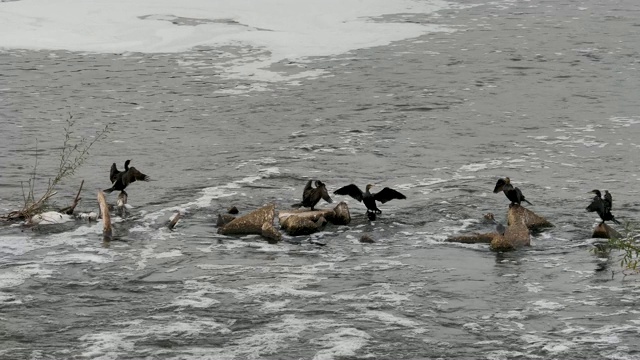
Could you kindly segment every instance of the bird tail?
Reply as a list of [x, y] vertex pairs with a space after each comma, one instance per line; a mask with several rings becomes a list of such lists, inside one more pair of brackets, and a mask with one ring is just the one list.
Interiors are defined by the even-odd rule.
[[103, 192], [108, 193], [110, 193], [114, 190], [113, 187], [108, 189], [103, 190]]
[[522, 200], [524, 201], [530, 205], [534, 205], [532, 203], [525, 199]]
[[301, 203], [297, 203], [290, 205], [295, 208], [299, 208], [303, 206], [303, 204]]
[[614, 219], [616, 218], [612, 216], [612, 219], [611, 220], [615, 223], [619, 225], [621, 225], [621, 224], [618, 220]]

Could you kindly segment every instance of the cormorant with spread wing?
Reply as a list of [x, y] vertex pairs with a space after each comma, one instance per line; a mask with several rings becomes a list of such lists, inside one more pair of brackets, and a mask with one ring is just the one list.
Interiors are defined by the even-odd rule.
[[376, 205], [376, 201], [384, 203], [394, 199], [406, 199], [406, 196], [395, 190], [388, 187], [383, 188], [380, 192], [374, 193], [370, 193], [370, 188], [374, 186], [371, 184], [367, 184], [364, 192], [354, 184], [350, 184], [334, 191], [334, 194], [343, 195], [348, 195], [359, 201], [363, 202], [367, 208], [367, 212], [371, 212], [380, 214], [381, 212]]
[[524, 201], [531, 205], [533, 205], [527, 200], [526, 200], [520, 189], [511, 185], [509, 176], [504, 178], [505, 179], [500, 178], [497, 182], [493, 192], [496, 193], [503, 191], [506, 197], [511, 201], [511, 205], [515, 204], [520, 205], [522, 201]]
[[315, 182], [315, 188], [312, 186], [313, 180], [309, 180], [306, 185], [303, 191], [303, 195], [302, 202], [291, 205], [294, 207], [310, 207], [313, 212], [314, 206], [322, 199], [331, 204], [333, 201], [329, 195], [325, 184], [317, 179]]
[[117, 168], [115, 163], [112, 164], [110, 171], [110, 179], [112, 183], [112, 187], [103, 191], [109, 193], [115, 190], [123, 191], [126, 195], [125, 189], [129, 184], [134, 182], [138, 180], [141, 181], [148, 181], [151, 179], [146, 175], [139, 171], [134, 167], [129, 167], [131, 160], [126, 160], [124, 166], [125, 167], [124, 171], [119, 171]]
[[590, 204], [586, 209], [587, 211], [592, 212], [597, 212], [603, 223], [608, 220], [612, 221], [617, 224], [621, 223], [611, 214], [612, 204], [612, 197], [608, 190], [604, 190], [606, 191], [603, 199], [600, 190], [593, 190], [589, 193], [594, 193], [595, 195]]

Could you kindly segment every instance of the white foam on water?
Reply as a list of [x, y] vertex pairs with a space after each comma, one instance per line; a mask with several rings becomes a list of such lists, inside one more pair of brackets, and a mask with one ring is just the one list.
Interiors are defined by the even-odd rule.
[[334, 321], [316, 318], [310, 319], [300, 319], [293, 315], [283, 315], [280, 319], [276, 318], [264, 326], [258, 326], [254, 327], [241, 337], [221, 348], [209, 348], [198, 351], [188, 350], [194, 354], [194, 359], [198, 359], [204, 357], [208, 357], [214, 359], [261, 359], [271, 355], [276, 357], [284, 349], [288, 348], [291, 341], [299, 341], [300, 334], [304, 331], [311, 330], [319, 331], [337, 325]]
[[203, 308], [207, 308], [220, 303], [221, 302], [210, 297], [206, 296], [209, 292], [205, 290], [202, 290], [191, 293], [178, 296], [171, 304], [176, 306], [183, 307]]
[[365, 311], [362, 315], [372, 318], [374, 318], [388, 325], [397, 325], [405, 327], [414, 328], [421, 326], [418, 322], [381, 311]]
[[[188, 212], [190, 208], [201, 208], [210, 206], [211, 202], [216, 199], [232, 196], [237, 194], [237, 189], [241, 188], [241, 184], [251, 184], [259, 180], [280, 174], [279, 168], [275, 167], [269, 167], [267, 168], [259, 169], [258, 174], [247, 176], [239, 180], [217, 186], [205, 188], [201, 190], [202, 195], [193, 201], [176, 206], [162, 209], [145, 215], [142, 220], [150, 222], [147, 226], [155, 223], [156, 220], [168, 212], [180, 211], [182, 213]], [[258, 161], [261, 163], [272, 163], [276, 159], [269, 158], [265, 158]]]
[[231, 331], [224, 325], [211, 320], [192, 320], [188, 322], [181, 321], [175, 317], [167, 317], [164, 319], [157, 319], [152, 323], [148, 323], [144, 320], [137, 320], [126, 322], [116, 323], [118, 330], [98, 332], [83, 335], [78, 339], [85, 350], [82, 354], [83, 357], [98, 359], [116, 359], [123, 355], [132, 356], [136, 348], [136, 342], [147, 338], [160, 336], [165, 337], [190, 337], [198, 334], [204, 332], [208, 334], [226, 334]]
[[354, 328], [338, 328], [335, 332], [326, 334], [318, 338], [310, 340], [310, 343], [326, 347], [326, 348], [317, 352], [313, 358], [313, 360], [332, 360], [338, 358], [356, 355], [357, 350], [367, 345], [371, 336], [367, 333], [361, 330]]
[[43, 267], [39, 264], [26, 264], [24, 265], [20, 265], [8, 267], [0, 268], [0, 289], [16, 287], [24, 283], [28, 279], [32, 277], [41, 278], [49, 278], [55, 271]]
[[554, 311], [559, 310], [565, 308], [565, 305], [560, 304], [556, 302], [551, 301], [544, 299], [542, 299], [531, 303], [535, 308], [536, 310], [541, 312]]

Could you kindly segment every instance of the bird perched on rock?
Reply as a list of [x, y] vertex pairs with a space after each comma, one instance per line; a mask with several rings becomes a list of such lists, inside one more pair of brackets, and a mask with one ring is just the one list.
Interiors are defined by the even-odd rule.
[[587, 208], [585, 209], [590, 212], [597, 212], [603, 223], [608, 220], [613, 222], [617, 224], [621, 223], [611, 214], [612, 204], [612, 197], [608, 190], [605, 190], [604, 198], [599, 190], [593, 190], [589, 192], [596, 194]]
[[318, 180], [315, 181], [315, 188], [312, 186], [313, 180], [309, 180], [304, 188], [303, 193], [302, 202], [291, 205], [294, 207], [309, 207], [313, 211], [316, 204], [322, 199], [331, 204], [333, 201], [329, 195], [324, 183]]
[[364, 192], [354, 184], [350, 184], [334, 191], [334, 194], [350, 196], [359, 201], [363, 202], [367, 209], [367, 214], [368, 212], [381, 214], [381, 210], [377, 209], [376, 202], [377, 201], [384, 203], [394, 199], [406, 199], [406, 196], [395, 190], [388, 187], [383, 188], [380, 192], [374, 193], [370, 193], [370, 188], [374, 186], [371, 184], [367, 184]]
[[493, 192], [496, 193], [503, 191], [505, 195], [511, 202], [510, 206], [514, 204], [520, 205], [522, 201], [524, 201], [531, 205], [533, 205], [527, 200], [526, 200], [520, 189], [511, 185], [509, 176], [504, 178], [505, 179], [501, 178], [497, 181]]
[[136, 181], [148, 181], [151, 179], [146, 175], [139, 171], [134, 167], [129, 167], [131, 160], [126, 160], [124, 166], [124, 171], [119, 171], [117, 168], [115, 163], [112, 164], [110, 171], [110, 179], [112, 183], [112, 187], [103, 191], [109, 193], [115, 190], [119, 190], [126, 194], [125, 189], [128, 185]]

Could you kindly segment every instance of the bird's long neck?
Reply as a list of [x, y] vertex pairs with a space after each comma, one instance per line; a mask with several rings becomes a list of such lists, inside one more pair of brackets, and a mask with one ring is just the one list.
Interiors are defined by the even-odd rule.
[[125, 161], [124, 167], [125, 171], [128, 171], [129, 170], [129, 166], [130, 160], [126, 160], [128, 161]]

